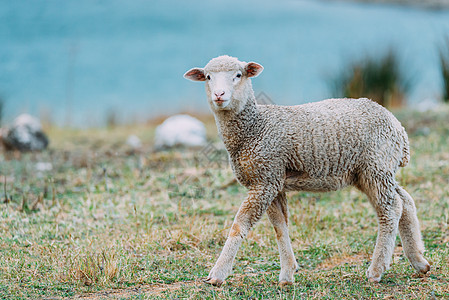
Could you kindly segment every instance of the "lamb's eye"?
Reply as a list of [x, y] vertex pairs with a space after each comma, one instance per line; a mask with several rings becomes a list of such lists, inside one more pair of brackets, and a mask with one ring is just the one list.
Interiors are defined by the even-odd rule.
[[239, 73], [235, 76], [238, 78], [239, 78], [243, 75]]
[[210, 80], [211, 79], [210, 75], [207, 75], [207, 79]]

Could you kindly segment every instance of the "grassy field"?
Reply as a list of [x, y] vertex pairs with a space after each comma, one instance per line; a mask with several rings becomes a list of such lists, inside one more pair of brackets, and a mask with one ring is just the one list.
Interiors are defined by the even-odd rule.
[[[202, 283], [222, 248], [233, 218], [246, 192], [241, 186], [232, 183], [233, 175], [216, 135], [215, 125], [207, 118], [208, 133], [213, 143], [205, 149], [152, 153], [154, 125], [146, 125], [99, 130], [77, 131], [50, 128], [48, 133], [52, 142], [49, 150], [42, 153], [22, 154], [0, 152], [0, 298], [37, 298], [56, 299], [64, 297], [76, 297], [85, 299], [210, 298], [353, 299], [449, 299], [449, 108], [432, 113], [401, 112], [397, 114], [409, 133], [412, 150], [412, 162], [398, 173], [398, 179], [415, 200], [426, 246], [426, 257], [433, 263], [431, 272], [425, 276], [418, 276], [403, 255], [399, 237], [392, 266], [379, 284], [369, 283], [365, 275], [375, 243], [377, 225], [374, 211], [363, 194], [352, 188], [332, 193], [289, 193], [290, 233], [299, 268], [293, 286], [281, 290], [277, 285], [280, 267], [274, 232], [266, 216], [252, 230], [238, 253], [233, 273], [221, 288], [215, 288]], [[128, 134], [137, 134], [145, 144], [141, 151], [134, 151], [125, 144]]]

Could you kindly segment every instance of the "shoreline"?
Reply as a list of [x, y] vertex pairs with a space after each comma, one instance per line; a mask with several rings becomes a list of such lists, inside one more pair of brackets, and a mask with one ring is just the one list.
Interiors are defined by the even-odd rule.
[[400, 6], [418, 8], [422, 9], [441, 10], [445, 10], [449, 9], [449, 0], [339, 0], [337, 1], [347, 2], [360, 3], [369, 4], [392, 5], [396, 5]]

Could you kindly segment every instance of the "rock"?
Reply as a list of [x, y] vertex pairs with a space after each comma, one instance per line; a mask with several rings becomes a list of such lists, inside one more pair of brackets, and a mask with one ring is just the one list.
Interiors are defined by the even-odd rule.
[[35, 168], [37, 172], [34, 174], [39, 178], [45, 177], [44, 176], [45, 174], [53, 170], [53, 166], [52, 163], [48, 162], [38, 162], [35, 164]]
[[27, 151], [39, 151], [43, 150], [48, 146], [49, 142], [48, 138], [42, 130], [42, 125], [38, 119], [30, 115], [26, 114], [22, 114], [15, 119], [12, 126], [4, 133], [2, 135], [3, 142], [7, 149], [18, 150], [22, 152]]
[[438, 109], [441, 104], [438, 100], [432, 98], [428, 98], [421, 101], [414, 106], [415, 109], [420, 112], [425, 112], [434, 111], [438, 110]]
[[53, 169], [53, 165], [49, 162], [39, 162], [35, 164], [36, 171], [40, 172], [51, 171]]
[[167, 149], [178, 146], [191, 147], [201, 147], [206, 145], [206, 130], [204, 124], [197, 119], [188, 115], [176, 115], [166, 119], [163, 123], [156, 128], [155, 143], [155, 149], [158, 150]]
[[135, 135], [130, 135], [125, 143], [129, 146], [134, 150], [140, 149], [142, 147], [142, 143], [140, 139]]

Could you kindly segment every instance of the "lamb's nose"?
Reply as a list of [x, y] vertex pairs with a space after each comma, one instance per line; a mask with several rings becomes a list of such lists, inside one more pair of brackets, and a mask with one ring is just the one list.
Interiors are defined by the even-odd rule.
[[214, 92], [215, 96], [218, 98], [222, 97], [225, 93], [224, 91], [216, 91], [218, 92]]

